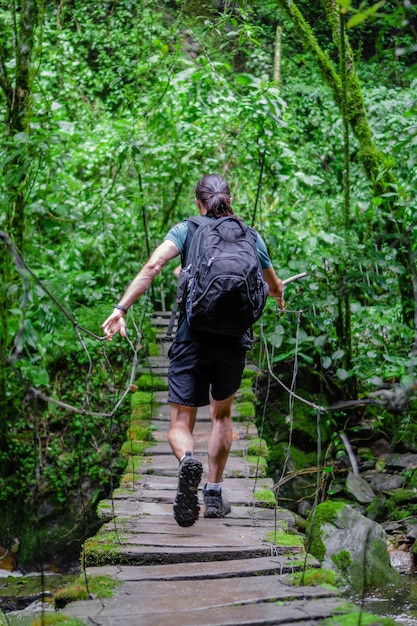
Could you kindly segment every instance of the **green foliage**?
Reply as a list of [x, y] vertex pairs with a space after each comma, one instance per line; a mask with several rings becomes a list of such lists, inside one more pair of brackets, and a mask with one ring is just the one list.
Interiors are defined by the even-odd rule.
[[328, 522], [333, 522], [339, 512], [345, 505], [340, 502], [329, 502], [322, 502], [315, 510], [309, 521], [306, 536], [309, 537], [307, 550], [321, 562], [324, 560], [325, 554], [325, 547], [321, 539], [321, 526]]
[[270, 542], [275, 544], [276, 546], [285, 548], [288, 547], [301, 548], [301, 551], [304, 552], [304, 542], [303, 537], [285, 532], [286, 531], [277, 530], [276, 532], [274, 531], [267, 533], [266, 540]]
[[269, 455], [269, 450], [265, 440], [258, 438], [252, 438], [249, 442], [247, 450], [248, 454], [252, 456], [259, 456], [267, 459]]
[[252, 378], [244, 377], [241, 381], [241, 387], [239, 387], [243, 390], [249, 389], [250, 390], [252, 389], [253, 381], [252, 383]]
[[332, 617], [321, 620], [320, 626], [372, 626], [377, 623], [378, 625], [385, 626], [395, 626], [396, 621], [390, 618], [377, 616], [366, 612], [360, 611], [361, 612], [341, 615], [336, 615]]
[[[244, 380], [245, 381], [250, 380], [252, 385], [254, 383], [259, 373], [255, 370], [253, 369], [245, 368], [243, 372], [242, 379], [242, 385]], [[243, 385], [246, 386], [250, 386], [248, 385]]]
[[83, 575], [80, 575], [77, 581], [74, 581], [66, 585], [54, 593], [54, 604], [57, 609], [61, 609], [71, 602], [90, 599], [92, 595], [98, 598], [107, 598], [112, 596], [114, 590], [120, 583], [110, 576], [89, 576], [85, 579]]
[[352, 563], [351, 557], [349, 552], [345, 550], [341, 550], [339, 553], [332, 555], [331, 560], [341, 572], [346, 572]]
[[161, 378], [155, 375], [151, 374], [143, 374], [137, 379], [136, 384], [138, 388], [144, 391], [163, 391], [167, 389], [167, 383]]
[[288, 577], [293, 585], [299, 585], [335, 587], [336, 583], [335, 576], [335, 572], [331, 570], [327, 570], [320, 568], [307, 568], [306, 570], [299, 572], [295, 572]]
[[238, 414], [235, 418], [243, 421], [249, 418], [253, 418], [255, 414], [255, 405], [251, 402], [246, 401], [244, 402], [239, 402], [235, 404], [236, 409]]
[[40, 618], [36, 618], [32, 623], [32, 626], [53, 626], [57, 625], [70, 626], [82, 626], [83, 622], [77, 618], [73, 618], [69, 617], [64, 614], [51, 614], [47, 613]]
[[152, 404], [153, 400], [153, 395], [152, 391], [140, 391], [134, 393], [131, 398], [131, 408], [133, 409], [137, 406]]
[[254, 404], [256, 401], [256, 396], [255, 392], [251, 389], [247, 388], [244, 388], [239, 390], [238, 396], [236, 400], [237, 401], [244, 403], [248, 402]]
[[[407, 232], [416, 243], [414, 182], [417, 172], [415, 118], [415, 75], [412, 71], [412, 32], [402, 27], [402, 18], [412, 19], [414, 9], [388, 2], [383, 14], [345, 4], [350, 19], [356, 16], [357, 25], [349, 30], [352, 41], [362, 47], [357, 59], [368, 116], [381, 152], [398, 180], [376, 198], [359, 164], [357, 140], [351, 142], [351, 222], [348, 234], [342, 235], [343, 143], [338, 109], [287, 18], [277, 11], [276, 2], [258, 0], [219, 12], [199, 3], [177, 8], [168, 3], [125, 1], [88, 5], [77, 0], [59, 7], [46, 2], [41, 40], [36, 38], [30, 119], [26, 131], [10, 136], [7, 124], [0, 125], [0, 200], [5, 208], [24, 180], [24, 216], [17, 235], [24, 240], [24, 260], [36, 276], [14, 271], [12, 259], [0, 243], [8, 270], [0, 294], [0, 340], [3, 353], [13, 366], [0, 379], [7, 382], [4, 445], [0, 445], [0, 505], [6, 512], [0, 523], [1, 538], [23, 512], [14, 501], [32, 503], [37, 511], [39, 493], [61, 506], [77, 493], [84, 480], [95, 481], [100, 497], [124, 467], [117, 455], [127, 429], [125, 405], [111, 413], [130, 381], [134, 345], [144, 356], [157, 354], [156, 331], [149, 319], [152, 309], [171, 305], [174, 299], [173, 260], [155, 280], [153, 288], [128, 312], [127, 321], [131, 345], [117, 336], [111, 343], [98, 340], [80, 328], [101, 336], [101, 325], [124, 289], [169, 226], [194, 212], [194, 185], [202, 172], [225, 171], [232, 189], [234, 210], [263, 234], [280, 278], [308, 269], [309, 278], [286, 286], [287, 313], [277, 313], [274, 303], [269, 301], [259, 330], [273, 368], [291, 368], [296, 361], [316, 390], [325, 387], [331, 397], [343, 397], [348, 381], [355, 380], [360, 398], [387, 381], [405, 384], [414, 374], [410, 353], [414, 332], [402, 322], [401, 281], [410, 281], [400, 262], [397, 244]], [[382, 409], [375, 415], [395, 441], [414, 441], [415, 410], [394, 420]], [[13, 23], [8, 8], [0, 9], [0, 43], [10, 78], [15, 78]], [[272, 80], [272, 55], [277, 14], [285, 25], [281, 86]], [[318, 7], [304, 0], [299, 4], [316, 26], [318, 40], [332, 57], [336, 52], [326, 20], [317, 20]], [[349, 296], [353, 343], [350, 361], [342, 341], [340, 301]], [[242, 381], [243, 416], [254, 412], [252, 388], [258, 372], [247, 368]], [[316, 439], [314, 415], [297, 405], [297, 429]], [[142, 392], [166, 388], [154, 376], [137, 380]], [[386, 205], [394, 195], [397, 209], [389, 218], [393, 229], [385, 233]], [[32, 387], [77, 411], [33, 398]], [[287, 457], [281, 443], [270, 452], [270, 465]], [[341, 430], [337, 415], [322, 434], [331, 439], [332, 429]], [[131, 405], [143, 419], [151, 400]], [[310, 391], [299, 394], [324, 404], [327, 398]], [[0, 229], [7, 229], [10, 215], [5, 209], [0, 214]], [[2, 90], [0, 106], [6, 120], [6, 101]], [[413, 242], [409, 253], [415, 260], [416, 246]]]
[[120, 454], [125, 457], [136, 456], [140, 456], [144, 453], [142, 452], [150, 445], [141, 441], [132, 441], [130, 440], [125, 442], [122, 446], [120, 450]]
[[254, 498], [259, 502], [266, 508], [275, 508], [276, 504], [275, 494], [271, 490], [267, 489], [260, 489], [253, 493]]
[[246, 458], [247, 462], [252, 464], [258, 468], [256, 469], [262, 473], [262, 468], [266, 468], [266, 459], [260, 456], [254, 455], [248, 455], [244, 458]]

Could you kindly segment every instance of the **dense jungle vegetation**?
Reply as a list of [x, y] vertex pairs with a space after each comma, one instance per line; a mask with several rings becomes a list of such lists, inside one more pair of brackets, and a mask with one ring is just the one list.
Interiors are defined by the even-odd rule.
[[154, 309], [170, 308], [175, 294], [174, 264], [163, 271], [148, 294], [129, 313], [130, 342], [117, 338], [110, 345], [102, 342], [100, 326], [149, 253], [172, 224], [194, 213], [193, 188], [202, 173], [219, 172], [226, 176], [232, 189], [234, 210], [265, 237], [277, 273], [283, 279], [306, 270], [309, 277], [286, 287], [287, 313], [278, 315], [270, 302], [255, 334], [260, 338], [251, 358], [273, 377], [300, 375], [293, 390], [317, 404], [339, 408], [326, 414], [323, 436], [328, 443], [344, 430], [356, 405], [397, 444], [413, 447], [416, 441], [417, 277], [417, 206], [416, 7], [405, 0], [379, 2], [284, 0], [127, 0], [88, 2], [77, 0], [0, 0], [0, 201], [0, 546], [18, 545], [21, 564], [39, 558], [52, 561], [64, 546], [78, 556], [79, 544], [94, 524], [94, 503], [110, 491], [122, 465], [119, 452], [129, 414], [127, 391], [134, 380], [136, 359], [148, 355], [156, 338], [148, 317]]

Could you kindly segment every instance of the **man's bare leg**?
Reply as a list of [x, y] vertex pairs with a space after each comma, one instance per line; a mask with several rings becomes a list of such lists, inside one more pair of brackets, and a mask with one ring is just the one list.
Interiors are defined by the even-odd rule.
[[226, 464], [232, 444], [232, 425], [231, 410], [233, 401], [235, 394], [222, 401], [210, 400], [210, 412], [212, 424], [212, 429], [209, 440], [208, 449], [209, 476], [208, 479], [210, 483], [218, 483], [222, 480], [224, 468]]
[[208, 446], [209, 474], [209, 480], [203, 490], [203, 495], [205, 507], [204, 517], [212, 518], [221, 518], [228, 514], [231, 510], [229, 502], [222, 496], [221, 485], [224, 470], [229, 454], [232, 442], [232, 428], [231, 409], [234, 395], [222, 401], [216, 401], [211, 398], [210, 409], [212, 424], [212, 429]]
[[187, 450], [194, 453], [194, 441], [192, 433], [193, 433], [197, 411], [197, 407], [192, 407], [171, 403], [171, 425], [168, 434], [168, 440], [172, 450], [179, 462]]

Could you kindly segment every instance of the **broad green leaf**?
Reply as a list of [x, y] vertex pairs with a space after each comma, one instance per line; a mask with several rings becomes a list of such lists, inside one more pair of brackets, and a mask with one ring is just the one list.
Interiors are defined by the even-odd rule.
[[344, 369], [342, 368], [338, 368], [336, 372], [337, 377], [341, 380], [343, 381], [347, 379], [349, 377], [349, 373]]
[[322, 366], [324, 369], [328, 369], [332, 364], [332, 359], [329, 357], [327, 356], [322, 358]]
[[327, 335], [319, 335], [319, 336], [314, 338], [314, 345], [317, 347], [321, 347], [326, 343], [327, 339]]
[[381, 205], [383, 201], [381, 197], [372, 197], [371, 201], [374, 206], [379, 206]]

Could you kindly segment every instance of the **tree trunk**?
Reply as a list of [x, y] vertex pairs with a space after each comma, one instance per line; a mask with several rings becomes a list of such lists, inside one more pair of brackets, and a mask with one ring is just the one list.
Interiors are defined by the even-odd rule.
[[282, 32], [282, 28], [279, 24], [276, 29], [276, 33], [274, 55], [274, 68], [273, 79], [275, 82], [279, 82], [281, 77], [281, 48]]
[[[347, 90], [346, 113], [350, 127], [359, 143], [358, 157], [364, 168], [367, 177], [372, 183], [374, 196], [380, 196], [388, 191], [393, 193], [397, 186], [397, 182], [383, 153], [376, 147], [371, 129], [368, 121], [360, 82], [356, 73], [353, 52], [346, 36], [345, 45], [347, 76]], [[397, 257], [404, 270], [399, 279], [399, 288], [401, 296], [403, 319], [410, 327], [414, 327], [414, 310], [415, 306], [411, 279], [412, 270], [407, 252], [410, 243], [409, 236], [404, 227], [401, 215], [402, 208], [397, 205], [395, 196], [382, 198], [383, 202], [381, 206], [384, 222], [384, 232], [374, 232], [377, 241], [387, 240], [397, 250]], [[320, 47], [310, 26], [306, 21], [298, 8], [292, 0], [278, 0], [278, 3], [293, 23], [305, 48], [311, 53], [319, 68], [323, 79], [332, 91], [334, 100], [341, 111], [343, 106], [343, 92], [341, 79], [328, 56]], [[322, 0], [332, 31], [334, 41], [340, 51], [340, 7], [335, 0]]]
[[16, 144], [12, 139], [19, 133], [28, 136], [32, 105], [32, 98], [33, 76], [32, 62], [35, 46], [37, 27], [40, 21], [43, 9], [43, 2], [39, 0], [22, 0], [18, 13], [14, 3], [10, 3], [12, 15], [12, 31], [9, 38], [13, 43], [15, 67], [15, 75], [11, 80], [7, 70], [7, 50], [4, 45], [0, 45], [0, 86], [5, 93], [7, 108], [6, 118], [10, 149], [17, 153], [7, 164], [4, 171], [6, 185], [9, 197], [9, 204], [7, 214], [7, 231], [21, 251], [24, 245], [25, 217], [24, 205], [25, 199], [25, 190], [27, 183], [27, 167], [30, 156], [28, 152], [28, 142], [22, 137], [23, 141], [19, 142], [20, 149], [16, 150]]
[[[8, 71], [9, 49], [0, 40], [0, 87], [5, 95], [7, 109], [6, 116], [8, 140], [5, 147], [12, 154], [3, 171], [8, 197], [6, 209], [6, 230], [21, 252], [24, 248], [25, 234], [25, 196], [27, 187], [30, 158], [28, 137], [30, 129], [29, 123], [31, 117], [33, 77], [33, 60], [36, 38], [36, 31], [41, 19], [43, 8], [43, 0], [23, 0], [19, 2], [10, 2], [11, 30], [7, 39], [12, 43], [15, 66], [15, 75], [11, 78]], [[0, 470], [4, 475], [9, 439], [7, 424], [8, 416], [14, 411], [7, 396], [7, 373], [5, 360], [7, 354], [8, 318], [11, 305], [9, 290], [14, 277], [13, 265], [5, 245], [0, 243], [0, 351], [1, 355], [0, 362]], [[21, 140], [17, 143], [14, 138], [18, 134], [22, 134]]]

